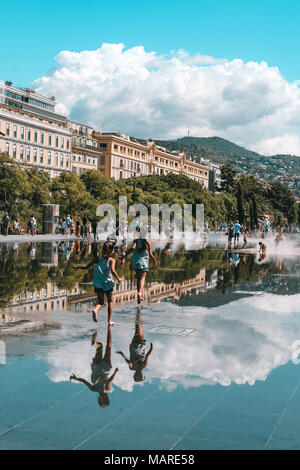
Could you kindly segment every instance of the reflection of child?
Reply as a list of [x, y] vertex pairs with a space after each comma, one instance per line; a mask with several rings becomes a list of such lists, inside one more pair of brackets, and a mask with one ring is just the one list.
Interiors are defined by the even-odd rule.
[[258, 261], [260, 262], [264, 260], [266, 256], [266, 248], [267, 248], [265, 244], [261, 242], [259, 242], [259, 256]]
[[97, 333], [93, 335], [92, 345], [96, 347], [96, 353], [91, 366], [92, 371], [91, 378], [91, 383], [82, 378], [78, 378], [73, 373], [70, 377], [70, 380], [76, 380], [86, 385], [91, 391], [99, 393], [98, 402], [99, 406], [103, 408], [109, 406], [110, 402], [108, 395], [112, 388], [112, 383], [118, 371], [118, 367], [110, 377], [109, 373], [112, 367], [111, 360], [111, 348], [112, 344], [111, 329], [109, 325], [108, 329], [107, 340], [107, 344], [104, 356], [103, 355], [103, 344], [96, 342]]
[[126, 358], [126, 357], [122, 351], [115, 351], [119, 354], [122, 355], [125, 360], [129, 366], [129, 369], [135, 371], [134, 376], [135, 382], [139, 382], [144, 380], [145, 378], [142, 373], [143, 369], [147, 366], [149, 357], [153, 349], [153, 345], [154, 344], [150, 343], [150, 347], [148, 352], [146, 354], [146, 341], [144, 337], [141, 319], [140, 316], [140, 307], [137, 308], [136, 322], [135, 325], [135, 332], [131, 343], [129, 348], [130, 354], [130, 359]]
[[74, 265], [74, 269], [87, 269], [96, 264], [94, 268], [94, 279], [93, 283], [96, 295], [97, 293], [98, 302], [96, 306], [93, 310], [93, 319], [96, 323], [98, 320], [97, 314], [104, 304], [104, 294], [106, 295], [108, 303], [108, 319], [109, 325], [113, 325], [112, 319], [113, 303], [113, 292], [114, 284], [113, 275], [120, 283], [121, 281], [115, 270], [115, 260], [111, 257], [114, 252], [114, 244], [111, 242], [105, 242], [103, 246], [102, 255], [97, 258], [95, 256], [94, 260], [87, 265]]

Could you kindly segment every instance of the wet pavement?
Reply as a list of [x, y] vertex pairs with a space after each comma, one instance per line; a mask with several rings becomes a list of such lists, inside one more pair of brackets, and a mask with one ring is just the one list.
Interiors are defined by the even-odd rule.
[[0, 449], [224, 449], [300, 449], [300, 383], [298, 353], [300, 349], [300, 258], [291, 254], [300, 245], [297, 236], [286, 239], [277, 252], [269, 238], [267, 257], [259, 261], [256, 239], [249, 242], [250, 251], [227, 250], [225, 236], [207, 238], [207, 248], [196, 249], [198, 240], [166, 248], [163, 243], [153, 248], [158, 261], [157, 266], [148, 273], [142, 306], [136, 304], [135, 275], [131, 270], [129, 261], [124, 267], [117, 261], [117, 271], [122, 278], [121, 284], [115, 291], [114, 326], [108, 329], [106, 307], [100, 312], [98, 325], [92, 322], [91, 310], [94, 303], [91, 272], [72, 270], [72, 263], [87, 263], [93, 254], [94, 246], [80, 242], [66, 242], [2, 246], [0, 277], [1, 296], [0, 373]]

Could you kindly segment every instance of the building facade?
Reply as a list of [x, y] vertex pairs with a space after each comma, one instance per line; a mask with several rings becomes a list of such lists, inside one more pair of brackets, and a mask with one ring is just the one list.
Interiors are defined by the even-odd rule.
[[6, 153], [23, 166], [35, 167], [48, 172], [51, 178], [57, 176], [63, 171], [71, 171], [71, 138], [72, 134], [66, 117], [55, 112], [55, 98], [42, 95], [30, 89], [23, 89], [15, 88], [0, 81], [0, 153]]
[[166, 175], [169, 173], [178, 174], [183, 174], [203, 185], [208, 190], [209, 168], [201, 163], [197, 163], [187, 158], [185, 154], [178, 151], [173, 153], [169, 152], [164, 148], [156, 145], [155, 142], [150, 142], [147, 140], [145, 144], [139, 142], [125, 135], [115, 133], [93, 132], [98, 141], [98, 147], [101, 149], [103, 156], [106, 160], [106, 175], [116, 179], [127, 178], [134, 176], [147, 175]]
[[51, 177], [57, 177], [62, 172], [74, 171], [79, 175], [88, 170], [98, 170], [105, 176], [117, 179], [143, 175], [152, 175], [183, 174], [200, 183], [204, 188], [209, 189], [209, 169], [205, 164], [192, 161], [184, 153], [176, 152], [169, 152], [165, 149], [148, 140], [142, 143], [123, 134], [108, 132], [95, 132], [91, 126], [73, 121], [55, 111], [56, 102], [54, 97], [47, 97], [31, 89], [16, 88], [9, 82], [0, 82], [0, 152], [7, 154], [24, 167], [34, 167], [48, 172]]
[[103, 165], [99, 166], [102, 161], [100, 157], [101, 155], [101, 150], [98, 146], [98, 141], [93, 136], [93, 128], [84, 124], [73, 121], [69, 121], [68, 125], [72, 133], [71, 143], [72, 151], [72, 170], [79, 175], [88, 170], [95, 170], [99, 169], [101, 172]]

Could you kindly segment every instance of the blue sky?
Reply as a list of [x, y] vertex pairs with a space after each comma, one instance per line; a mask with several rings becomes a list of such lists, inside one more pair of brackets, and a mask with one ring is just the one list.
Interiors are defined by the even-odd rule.
[[281, 74], [289, 81], [300, 79], [300, 63], [297, 59], [300, 40], [299, 18], [300, 14], [300, 2], [296, 0], [140, 0], [117, 0], [57, 1], [45, 2], [28, 0], [30, 1], [1, 2], [1, 36], [5, 39], [0, 51], [2, 81], [10, 79], [18, 86], [30, 85], [33, 80], [45, 74], [55, 65], [54, 58], [60, 51], [65, 49], [73, 51], [94, 50], [104, 42], [123, 43], [128, 47], [143, 45], [146, 50], [164, 53], [183, 48], [192, 54], [198, 52], [202, 54], [230, 59], [239, 58], [244, 60], [265, 61], [270, 65], [279, 67]]
[[178, 138], [188, 134], [196, 136], [219, 136], [264, 154], [287, 153], [300, 155], [300, 62], [297, 57], [300, 40], [300, 0], [116, 0], [58, 1], [44, 2], [33, 0], [16, 2], [1, 2], [1, 29], [2, 39], [0, 51], [1, 80], [11, 80], [15, 86], [27, 87], [32, 85], [44, 94], [56, 97], [59, 112], [66, 113], [70, 118], [107, 131], [118, 130], [133, 136], [147, 138]]

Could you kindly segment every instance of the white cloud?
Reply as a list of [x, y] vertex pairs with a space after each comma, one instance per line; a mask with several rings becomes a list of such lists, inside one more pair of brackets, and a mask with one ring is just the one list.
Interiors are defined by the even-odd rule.
[[[184, 337], [168, 334], [152, 334], [148, 331], [157, 325], [158, 318], [153, 305], [143, 307], [143, 314], [147, 321], [144, 327], [144, 332], [147, 345], [152, 341], [154, 346], [145, 374], [147, 382], [159, 380], [162, 386], [171, 391], [180, 385], [186, 388], [220, 384], [226, 386], [232, 383], [253, 385], [257, 381], [265, 380], [273, 369], [290, 361], [292, 357], [294, 340], [300, 340], [299, 295], [277, 295], [264, 293], [260, 296], [255, 296], [241, 299], [216, 308], [185, 307], [183, 316], [181, 307], [171, 304], [159, 304], [158, 313], [163, 312], [163, 324], [174, 327], [194, 328], [195, 331]], [[95, 351], [88, 338], [78, 339], [75, 334], [76, 344], [74, 342], [72, 327], [68, 332], [69, 341], [47, 351], [45, 359], [49, 367], [48, 376], [53, 382], [68, 381], [71, 372], [90, 381], [91, 375], [91, 362]], [[119, 371], [114, 381], [115, 386], [127, 391], [132, 391], [134, 387], [133, 374], [121, 356], [114, 352], [121, 349], [127, 356], [134, 329], [124, 323], [113, 330], [113, 347], [112, 360], [113, 368], [118, 367]], [[133, 325], [132, 306], [122, 307], [122, 314], [129, 314]], [[104, 329], [98, 340], [105, 341]], [[66, 336], [65, 330], [60, 330], [61, 334]], [[61, 343], [57, 337], [57, 344]], [[86, 328], [83, 322], [82, 329]]]
[[300, 90], [296, 83], [289, 83], [281, 75], [277, 67], [269, 67], [266, 62], [244, 62], [239, 59], [232, 60], [218, 59], [198, 53], [191, 57], [185, 50], [172, 51], [169, 56], [161, 56], [153, 52], [148, 52], [141, 46], [126, 49], [123, 44], [103, 44], [98, 50], [77, 52], [63, 51], [58, 54], [56, 68], [34, 82], [34, 87], [47, 94], [56, 96], [60, 111], [69, 113], [70, 117], [76, 120], [88, 123], [99, 130], [104, 123], [104, 130], [118, 130], [138, 137], [177, 138], [187, 134], [188, 129], [193, 136], [221, 136], [262, 153], [292, 153], [300, 155], [300, 139], [298, 132], [300, 121]]

